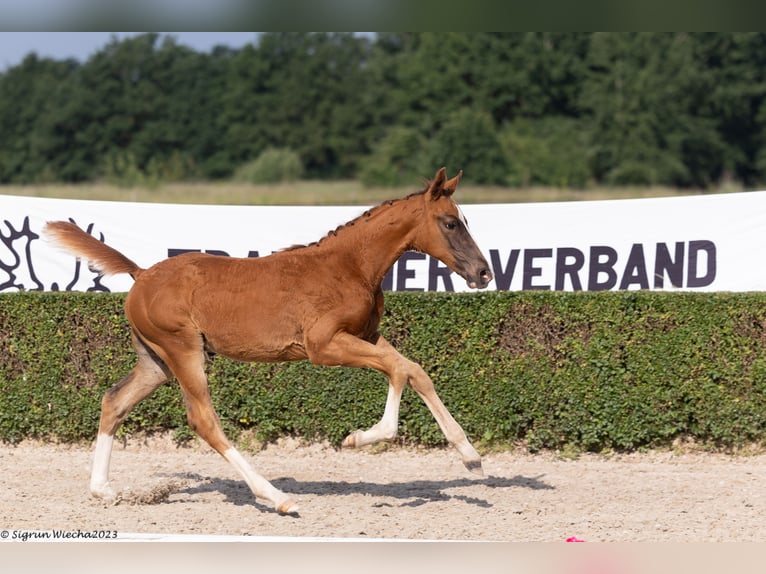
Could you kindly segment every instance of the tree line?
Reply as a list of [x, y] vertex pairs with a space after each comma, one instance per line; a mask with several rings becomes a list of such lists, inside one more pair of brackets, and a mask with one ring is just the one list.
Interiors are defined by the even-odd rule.
[[83, 182], [105, 180], [123, 182], [299, 177], [324, 179], [357, 178], [374, 185], [412, 184], [444, 164], [474, 182], [515, 186], [664, 185], [707, 189], [730, 181], [752, 187], [766, 180], [766, 33], [379, 33], [372, 36], [343, 33], [262, 33], [240, 50], [219, 46], [204, 54], [182, 45], [172, 37], [149, 33], [122, 39], [115, 38], [84, 62], [43, 58], [33, 53], [0, 75], [0, 183]]

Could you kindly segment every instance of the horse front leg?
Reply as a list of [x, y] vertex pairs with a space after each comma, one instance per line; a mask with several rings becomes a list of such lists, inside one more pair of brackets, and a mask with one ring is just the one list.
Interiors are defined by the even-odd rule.
[[470, 442], [462, 428], [452, 416], [437, 394], [431, 379], [419, 365], [412, 363], [413, 367], [410, 372], [409, 383], [425, 403], [434, 417], [449, 443], [453, 445], [461, 455], [462, 461], [466, 468], [473, 473], [483, 476], [481, 457]]
[[[398, 435], [398, 424], [400, 401], [406, 381], [399, 377], [394, 377], [393, 373], [387, 373], [382, 368], [374, 367], [388, 375], [389, 379], [388, 393], [383, 415], [379, 422], [367, 430], [357, 430], [352, 432], [344, 440], [341, 446], [349, 448], [361, 447], [383, 441], [393, 440]], [[379, 336], [374, 346], [374, 351], [383, 355], [399, 355], [383, 336]], [[362, 343], [361, 348], [370, 344], [354, 338]]]
[[358, 430], [351, 433], [343, 442], [344, 447], [358, 447], [385, 440], [392, 440], [397, 434], [400, 399], [404, 388], [408, 384], [415, 390], [427, 406], [447, 439], [458, 451], [466, 468], [473, 473], [483, 475], [481, 457], [472, 445], [461, 427], [451, 415], [436, 393], [432, 380], [419, 365], [405, 358], [381, 336], [374, 345], [342, 331], [336, 334], [328, 343], [321, 345], [308, 345], [309, 359], [315, 364], [334, 366], [338, 365], [373, 368], [389, 376], [389, 391], [383, 416], [379, 422], [368, 430]]
[[389, 383], [388, 393], [384, 413], [380, 421], [367, 430], [357, 430], [348, 435], [343, 441], [342, 446], [350, 448], [359, 447], [372, 444], [383, 441], [388, 441], [392, 440], [397, 436], [398, 430], [398, 419], [400, 402], [403, 389], [403, 385], [396, 386], [392, 383]]

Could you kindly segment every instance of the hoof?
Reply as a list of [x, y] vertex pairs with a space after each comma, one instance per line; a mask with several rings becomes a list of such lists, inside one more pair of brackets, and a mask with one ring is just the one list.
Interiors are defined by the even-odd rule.
[[358, 442], [357, 438], [359, 434], [360, 436], [363, 431], [357, 430], [348, 435], [342, 442], [342, 448], [354, 448], [358, 446]]
[[470, 460], [468, 461], [463, 461], [465, 466], [470, 472], [479, 476], [484, 476], [481, 460]]
[[297, 514], [299, 510], [299, 506], [293, 501], [288, 499], [288, 500], [284, 502], [277, 506], [277, 511], [281, 514]]
[[114, 490], [107, 483], [100, 486], [95, 486], [91, 485], [90, 490], [93, 497], [109, 501], [111, 500], [115, 500], [117, 496]]

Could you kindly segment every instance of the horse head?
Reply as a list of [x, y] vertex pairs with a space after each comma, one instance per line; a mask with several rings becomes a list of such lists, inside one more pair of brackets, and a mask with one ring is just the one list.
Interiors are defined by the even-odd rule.
[[412, 245], [413, 249], [427, 253], [441, 261], [466, 280], [469, 287], [476, 289], [485, 289], [493, 277], [486, 260], [479, 249], [468, 228], [468, 223], [459, 207], [452, 197], [462, 176], [462, 170], [453, 178], [447, 180], [446, 169], [442, 166], [428, 185], [423, 195], [425, 206], [425, 210]]

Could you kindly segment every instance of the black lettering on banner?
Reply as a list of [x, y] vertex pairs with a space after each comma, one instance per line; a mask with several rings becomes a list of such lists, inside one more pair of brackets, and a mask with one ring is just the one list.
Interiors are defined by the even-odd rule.
[[[715, 279], [717, 271], [717, 257], [716, 246], [712, 241], [706, 240], [689, 241], [688, 263], [687, 270], [687, 287], [704, 287], [710, 285]], [[698, 275], [700, 260], [701, 259], [699, 255], [702, 251], [706, 256], [706, 272], [703, 276]]]
[[[168, 258], [172, 257], [186, 253], [204, 253], [212, 255], [221, 256], [230, 256], [228, 252], [220, 250], [210, 249], [203, 250], [199, 249], [170, 248], [168, 249]], [[252, 252], [251, 250], [250, 254], [255, 253], [256, 258], [258, 255], [258, 251]], [[248, 255], [249, 258], [252, 255]]]
[[[203, 250], [199, 249], [171, 248], [167, 248], [168, 258], [187, 253], [204, 253], [212, 255], [229, 257], [231, 255], [227, 252], [222, 250], [208, 249]], [[259, 250], [249, 250], [247, 257], [250, 258], [255, 258], [259, 257]]]
[[510, 289], [511, 284], [516, 265], [518, 261], [520, 249], [512, 249], [509, 255], [505, 269], [500, 259], [499, 250], [495, 249], [489, 249], [490, 258], [496, 289], [506, 291]]
[[187, 253], [193, 252], [198, 253], [202, 251], [199, 249], [194, 249], [172, 248], [168, 248], [168, 258], [172, 257]]
[[385, 291], [389, 291], [393, 290], [394, 269], [396, 265], [395, 263], [388, 271], [384, 277], [381, 283], [381, 289]]
[[619, 288], [621, 290], [626, 290], [632, 285], [637, 285], [642, 289], [648, 289], [649, 285], [644, 254], [643, 244], [637, 243], [632, 246]]
[[[565, 290], [565, 279], [568, 275], [574, 291], [582, 291], [582, 285], [580, 280], [579, 273], [585, 262], [585, 255], [581, 250], [574, 248], [557, 248], [556, 264], [555, 290], [560, 291]], [[573, 261], [570, 263], [566, 262], [571, 258]]]
[[535, 266], [535, 259], [552, 258], [552, 249], [527, 249], [524, 253], [523, 276], [523, 281], [522, 290], [550, 290], [550, 285], [537, 285], [533, 284], [533, 279], [542, 275], [543, 268]]
[[657, 243], [654, 273], [654, 288], [664, 288], [664, 280], [666, 273], [672, 287], [679, 288], [683, 286], [683, 274], [685, 246], [684, 242], [675, 242], [675, 248], [674, 257], [671, 258], [668, 246], [664, 243]]
[[415, 279], [415, 270], [407, 268], [407, 263], [412, 260], [424, 260], [427, 256], [423, 253], [407, 251], [398, 260], [396, 266], [396, 291], [423, 291], [423, 288], [415, 287], [407, 287], [406, 284], [407, 279]]
[[443, 282], [445, 291], [453, 292], [454, 288], [451, 277], [451, 270], [440, 262], [436, 257], [429, 257], [428, 291], [438, 291], [438, 282], [439, 278]]
[[[616, 249], [606, 246], [592, 246], [590, 249], [590, 259], [588, 283], [588, 290], [593, 291], [610, 290], [617, 284], [617, 274], [613, 268], [618, 258]], [[599, 281], [599, 274], [606, 274], [607, 278], [603, 281]]]
[[[489, 249], [496, 291], [510, 291], [519, 258], [523, 256], [521, 284], [522, 290], [550, 290], [563, 291], [570, 287], [574, 291], [588, 290], [593, 291], [611, 290], [617, 287], [621, 290], [633, 289], [665, 288], [666, 278], [673, 287], [699, 288], [709, 286], [715, 281], [717, 273], [717, 247], [711, 240], [695, 240], [687, 242], [675, 242], [672, 248], [666, 243], [656, 243], [652, 282], [649, 276], [644, 244], [633, 243], [623, 269], [617, 250], [607, 245], [590, 246], [588, 253], [573, 247], [546, 248], [517, 249], [511, 249], [506, 260], [502, 260], [499, 249]], [[382, 280], [381, 287], [387, 291], [438, 291], [441, 285], [446, 292], [455, 291], [451, 270], [436, 258], [418, 252], [406, 251], [391, 267]], [[223, 250], [168, 248], [168, 258], [189, 252], [204, 253], [221, 256], [230, 256]], [[427, 261], [427, 287], [411, 286], [423, 283], [424, 277], [414, 268], [410, 268], [410, 261]], [[554, 285], [544, 284], [539, 280], [553, 264]], [[247, 258], [259, 257], [259, 250], [249, 250]], [[583, 276], [587, 265], [587, 285]], [[622, 274], [616, 269], [619, 264]]]

